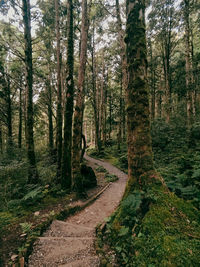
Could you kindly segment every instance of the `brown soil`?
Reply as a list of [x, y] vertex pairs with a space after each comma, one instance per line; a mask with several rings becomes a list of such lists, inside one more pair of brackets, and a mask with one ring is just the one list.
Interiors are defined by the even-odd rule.
[[[41, 207], [36, 208], [26, 216], [20, 217], [13, 222], [8, 225], [0, 235], [0, 266], [5, 267], [3, 266], [7, 266], [8, 262], [12, 262], [11, 259], [12, 256], [18, 254], [18, 249], [23, 246], [26, 241], [26, 236], [21, 236], [22, 230], [20, 224], [26, 222], [32, 224], [32, 231], [39, 225], [46, 222], [48, 218], [51, 213], [58, 214], [70, 206], [73, 207], [79, 205], [83, 205], [89, 200], [95, 196], [105, 188], [108, 183], [105, 179], [105, 174], [100, 172], [96, 172], [95, 170], [98, 166], [90, 160], [87, 164], [93, 168], [97, 177], [98, 185], [94, 188], [87, 190], [88, 199], [76, 201], [76, 197], [73, 193], [62, 198], [55, 199], [56, 202], [52, 203], [51, 200], [46, 203], [41, 202]], [[16, 257], [16, 262], [18, 259]]]
[[110, 216], [112, 212], [116, 209], [123, 194], [126, 185], [127, 175], [109, 163], [94, 159], [86, 156], [86, 159], [92, 164], [96, 164], [102, 166], [110, 173], [115, 175], [120, 179], [116, 182], [110, 184], [104, 192], [100, 195], [98, 199], [89, 206], [77, 214], [68, 218], [66, 221], [55, 220], [44, 234], [44, 235], [37, 240], [34, 246], [33, 252], [29, 259], [28, 266], [32, 267], [47, 266], [53, 266], [79, 267], [77, 266], [86, 267], [92, 267], [99, 266], [100, 263], [94, 247], [95, 235], [95, 229], [98, 224], [103, 222], [106, 217]]

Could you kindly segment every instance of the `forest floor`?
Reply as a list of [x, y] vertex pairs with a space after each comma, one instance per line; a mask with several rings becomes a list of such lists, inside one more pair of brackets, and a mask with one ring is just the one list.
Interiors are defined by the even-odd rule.
[[80, 212], [75, 215], [68, 218], [64, 221], [54, 220], [47, 231], [36, 242], [34, 246], [32, 255], [29, 258], [28, 266], [65, 266], [74, 267], [83, 266], [92, 267], [99, 266], [99, 259], [95, 252], [94, 244], [95, 240], [95, 231], [96, 227], [99, 223], [103, 223], [106, 217], [110, 216], [112, 212], [116, 209], [123, 194], [126, 185], [127, 175], [109, 163], [94, 159], [90, 157], [86, 156], [86, 160], [91, 164], [99, 165], [106, 169], [111, 174], [113, 174], [119, 178], [115, 183], [111, 183], [103, 193], [99, 197], [97, 200]]

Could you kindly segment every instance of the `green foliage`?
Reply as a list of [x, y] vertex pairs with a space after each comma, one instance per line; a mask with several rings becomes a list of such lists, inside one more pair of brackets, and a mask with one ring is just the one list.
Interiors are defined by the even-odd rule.
[[4, 229], [2, 228], [6, 226], [9, 224], [13, 221], [13, 215], [9, 212], [0, 212], [0, 229]]
[[22, 227], [22, 232], [27, 234], [31, 234], [30, 233], [32, 230], [32, 224], [30, 223], [25, 223], [27, 222], [23, 223], [20, 223], [21, 229]]
[[110, 174], [106, 174], [105, 178], [107, 182], [114, 182], [118, 180], [119, 179], [116, 175]]
[[107, 171], [104, 167], [100, 166], [99, 165], [96, 169], [97, 172], [102, 172], [106, 173]]
[[[154, 200], [146, 211], [143, 217], [137, 212], [139, 207], [142, 207], [141, 197], [142, 195], [138, 192], [123, 200], [117, 212], [111, 218], [107, 224], [106, 239], [115, 251], [119, 265], [123, 267], [123, 265], [132, 267], [137, 266], [197, 266], [200, 259], [200, 225], [199, 227], [200, 219], [198, 211], [189, 203], [177, 198], [173, 193], [169, 193], [159, 186], [155, 186], [144, 195]], [[125, 209], [128, 211], [131, 210], [130, 216], [135, 218], [131, 225], [127, 220], [124, 220], [124, 216], [126, 216]]]
[[30, 191], [23, 197], [22, 202], [25, 206], [35, 205], [38, 202], [44, 197], [43, 191], [43, 187], [39, 186], [36, 187], [32, 190]]

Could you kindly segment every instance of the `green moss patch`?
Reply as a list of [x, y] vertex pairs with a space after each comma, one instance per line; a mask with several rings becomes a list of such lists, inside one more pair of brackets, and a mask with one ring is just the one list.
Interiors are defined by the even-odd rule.
[[[115, 252], [120, 266], [199, 266], [200, 258], [200, 216], [198, 210], [190, 203], [178, 198], [176, 195], [158, 186], [154, 186], [145, 196], [140, 192], [135, 192], [132, 196], [130, 201], [130, 195], [122, 201], [117, 211], [108, 221], [104, 237]], [[141, 209], [141, 207], [146, 210], [144, 213]], [[151, 203], [148, 207], [147, 203]]]

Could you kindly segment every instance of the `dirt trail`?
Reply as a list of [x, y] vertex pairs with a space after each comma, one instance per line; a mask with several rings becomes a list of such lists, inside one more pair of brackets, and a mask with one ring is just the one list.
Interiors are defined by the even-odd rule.
[[95, 252], [94, 246], [95, 234], [95, 227], [113, 212], [118, 205], [124, 191], [127, 179], [127, 175], [109, 163], [94, 159], [88, 156], [84, 156], [88, 161], [103, 167], [110, 173], [119, 177], [119, 180], [111, 184], [99, 197], [96, 201], [82, 211], [75, 215], [70, 217], [65, 221], [61, 221], [55, 220], [45, 234], [35, 243], [33, 253], [29, 258], [29, 262], [28, 266], [33, 267], [45, 266], [52, 267], [60, 266], [61, 267], [92, 267], [99, 266], [99, 259]]

